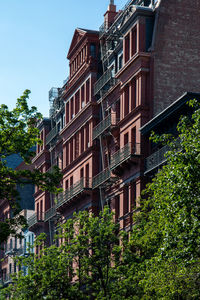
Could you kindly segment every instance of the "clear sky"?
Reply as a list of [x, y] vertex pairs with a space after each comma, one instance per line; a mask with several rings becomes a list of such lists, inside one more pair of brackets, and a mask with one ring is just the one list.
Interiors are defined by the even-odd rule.
[[[98, 30], [99, 26], [103, 23], [103, 15], [106, 11], [110, 0], [31, 0], [0, 0], [0, 10], [1, 14], [0, 19], [0, 104], [7, 104], [9, 108], [13, 108], [18, 97], [22, 95], [25, 89], [31, 89], [30, 104], [36, 106], [43, 116], [48, 116], [49, 105], [48, 100], [48, 92], [52, 86], [61, 87], [69, 72], [68, 63], [66, 56], [76, 27]], [[127, 0], [114, 0], [118, 10], [126, 4]]]

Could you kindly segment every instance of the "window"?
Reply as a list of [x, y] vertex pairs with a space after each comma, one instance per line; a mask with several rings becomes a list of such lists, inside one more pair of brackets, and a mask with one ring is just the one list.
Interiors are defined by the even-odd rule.
[[83, 178], [84, 176], [84, 168], [81, 168], [80, 171], [80, 178]]
[[117, 222], [119, 218], [120, 208], [120, 199], [119, 195], [115, 197], [115, 221]]
[[72, 163], [73, 159], [73, 139], [71, 139], [70, 142], [70, 163]]
[[14, 273], [18, 272], [17, 271], [17, 268], [16, 261], [14, 263]]
[[125, 58], [125, 64], [130, 58], [130, 32], [125, 38], [125, 44], [124, 42], [125, 46], [124, 52]]
[[124, 136], [124, 147], [127, 143], [128, 145], [128, 134], [127, 132]]
[[86, 173], [86, 178], [89, 178], [89, 162], [86, 166], [86, 170], [85, 175]]
[[90, 99], [89, 100], [90, 94], [90, 89], [89, 91], [90, 87], [90, 85], [89, 78], [86, 83], [86, 103], [88, 103]]
[[[40, 138], [43, 142], [44, 140], [44, 133], [45, 132], [41, 131]], [[44, 146], [44, 143], [40, 146], [41, 150], [43, 150]]]
[[9, 272], [11, 275], [12, 271], [12, 263], [10, 263], [9, 266]]
[[136, 79], [133, 79], [131, 82], [131, 110], [133, 110], [136, 106]]
[[76, 115], [79, 111], [80, 103], [80, 92], [78, 91], [75, 95], [75, 113]]
[[137, 29], [136, 28], [137, 27], [133, 28], [131, 32], [132, 44], [132, 49], [131, 56], [133, 56], [137, 51]]
[[118, 122], [120, 119], [120, 98], [117, 102], [116, 100], [115, 108], [116, 112], [116, 118]]
[[89, 123], [87, 123], [86, 126], [86, 149], [90, 146], [89, 143]]
[[74, 100], [75, 99], [71, 98], [71, 103], [70, 101], [71, 107], [71, 119], [73, 119], [74, 115]]
[[61, 126], [60, 121], [57, 125], [57, 132], [60, 132], [61, 128]]
[[69, 162], [69, 144], [67, 141], [65, 146], [66, 156], [66, 168], [68, 166]]
[[84, 151], [84, 128], [81, 128], [81, 153], [85, 152]]
[[39, 219], [42, 220], [43, 218], [42, 214], [43, 210], [43, 200], [41, 200], [40, 203], [40, 214]]
[[81, 107], [83, 108], [85, 104], [85, 88], [84, 84], [81, 88]]
[[124, 205], [124, 215], [128, 213], [129, 209], [129, 187], [127, 184], [125, 187], [124, 185], [123, 193], [124, 201], [123, 205], [124, 203], [123, 207]]
[[67, 179], [65, 182], [65, 190], [67, 190], [69, 186], [69, 183]]
[[14, 240], [10, 239], [10, 250], [14, 249], [13, 248], [13, 241]]
[[75, 135], [75, 157], [76, 159], [79, 155], [79, 135], [77, 132]]
[[70, 179], [70, 186], [74, 185], [73, 184], [73, 176], [71, 176]]
[[119, 58], [119, 70], [122, 68], [123, 64], [123, 55], [120, 55]]
[[21, 247], [22, 244], [22, 233], [20, 233], [20, 238], [19, 241]]
[[135, 209], [136, 207], [136, 182], [131, 182], [131, 201], [130, 206], [131, 204], [131, 210]]
[[7, 252], [7, 242], [5, 242], [4, 245], [4, 251]]
[[89, 181], [89, 164], [87, 164], [85, 168], [85, 172], [86, 176], [85, 174], [86, 180], [86, 185], [88, 185]]
[[92, 43], [91, 45], [90, 43], [90, 55], [95, 58], [96, 56], [96, 45]]
[[132, 127], [131, 134], [131, 142], [133, 150], [137, 150], [135, 149], [136, 145], [136, 127], [134, 127], [133, 129]]
[[66, 109], [65, 113], [66, 119], [66, 125], [69, 121], [69, 102], [67, 102], [66, 105]]
[[124, 116], [126, 116], [129, 112], [129, 85], [126, 85], [124, 91]]

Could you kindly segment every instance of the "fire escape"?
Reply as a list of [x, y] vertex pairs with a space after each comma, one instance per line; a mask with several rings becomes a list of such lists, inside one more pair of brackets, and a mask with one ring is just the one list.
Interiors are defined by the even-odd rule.
[[[99, 139], [100, 144], [100, 148], [102, 171], [94, 177], [92, 185], [93, 189], [99, 188], [100, 194], [101, 204], [103, 207], [103, 200], [104, 196], [103, 193], [107, 187], [112, 185], [118, 180], [120, 175], [123, 171], [123, 168], [127, 166], [131, 163], [137, 164], [140, 156], [140, 145], [135, 143], [134, 145], [128, 142], [125, 146], [114, 153], [108, 162], [108, 166], [105, 167], [104, 161], [103, 144], [103, 140], [105, 141], [108, 136], [112, 136], [113, 130], [117, 129], [119, 120], [117, 117], [116, 113], [105, 114], [105, 113], [108, 108], [108, 103], [106, 103], [106, 97], [109, 91], [118, 83], [118, 79], [115, 76], [115, 70], [111, 64], [111, 59], [116, 54], [120, 47], [122, 47], [123, 35], [120, 29], [121, 29], [122, 24], [126, 23], [131, 16], [132, 6], [147, 6], [154, 5], [154, 1], [146, 0], [129, 0], [123, 8], [121, 12], [117, 14], [115, 18], [111, 24], [104, 22], [100, 28], [99, 33], [101, 52], [101, 57], [103, 69], [103, 74], [94, 85], [94, 94], [97, 98], [101, 106], [101, 113], [102, 119], [98, 125], [93, 130], [93, 140]], [[114, 0], [109, 3], [114, 5]], [[106, 147], [108, 151], [108, 145]]]
[[[62, 96], [63, 90], [64, 89], [52, 87], [49, 93], [49, 97], [50, 109], [49, 113], [51, 121], [51, 129], [49, 133], [47, 134], [46, 139], [46, 145], [49, 145], [50, 159], [50, 163], [51, 167], [46, 171], [52, 173], [53, 171], [53, 167], [56, 166], [60, 167], [59, 162], [59, 158], [61, 154], [56, 148], [57, 143], [60, 139], [59, 135], [59, 131], [60, 131], [62, 127], [61, 127], [60, 123], [57, 123], [57, 116], [63, 108]], [[58, 219], [59, 215], [56, 210], [55, 200], [55, 196], [51, 192], [50, 194], [50, 207], [44, 214], [44, 222], [48, 222], [49, 228], [50, 240], [50, 244], [54, 243], [53, 242], [53, 237], [55, 229], [54, 226], [54, 221]]]

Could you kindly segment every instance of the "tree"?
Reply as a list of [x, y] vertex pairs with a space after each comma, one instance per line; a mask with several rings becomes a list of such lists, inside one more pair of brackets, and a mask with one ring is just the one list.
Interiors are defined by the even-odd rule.
[[[37, 170], [13, 170], [7, 166], [7, 158], [13, 154], [19, 154], [25, 163], [29, 164], [36, 153], [32, 150], [36, 143], [41, 144], [42, 142], [38, 137], [39, 132], [37, 128], [37, 123], [42, 119], [42, 115], [38, 113], [36, 107], [29, 108], [27, 101], [29, 97], [30, 91], [26, 90], [22, 96], [17, 99], [16, 107], [11, 112], [6, 105], [1, 105], [0, 108], [0, 192], [1, 202], [5, 199], [8, 201], [12, 209], [13, 215], [16, 216], [20, 209], [18, 203], [19, 195], [16, 188], [17, 183], [23, 185], [31, 183], [40, 186], [41, 190], [46, 190], [50, 192], [56, 193], [59, 191], [58, 187], [61, 177], [61, 175], [58, 168], [55, 169], [53, 174], [43, 174]], [[6, 240], [9, 234], [14, 234], [18, 225], [24, 224], [24, 217], [15, 217], [0, 223], [0, 243]]]
[[[39, 258], [29, 257], [23, 264], [27, 263], [29, 271], [28, 275], [17, 274], [13, 285], [9, 287], [6, 293], [12, 295], [12, 299], [109, 299], [113, 300], [124, 299], [200, 299], [200, 293], [200, 167], [200, 105], [195, 101], [190, 101], [190, 105], [195, 110], [192, 116], [182, 117], [178, 125], [179, 143], [173, 136], [165, 135], [161, 137], [153, 136], [153, 140], [169, 144], [171, 150], [167, 153], [167, 164], [160, 170], [144, 192], [141, 198], [141, 208], [134, 213], [133, 228], [129, 235], [123, 231], [119, 231], [119, 225], [114, 223], [113, 216], [107, 207], [98, 218], [86, 212], [81, 212], [68, 221], [58, 229], [58, 238], [63, 240], [59, 247], [53, 246], [48, 249], [44, 247]], [[37, 243], [44, 243], [40, 239]]]
[[134, 226], [129, 247], [136, 249], [130, 253], [133, 258], [127, 274], [129, 278], [129, 282], [137, 283], [138, 288], [135, 292], [139, 299], [200, 299], [200, 179], [200, 105], [194, 100], [188, 104], [195, 110], [192, 116], [182, 117], [177, 127], [179, 136], [178, 143], [174, 137], [167, 135], [160, 137], [153, 135], [153, 140], [168, 143], [171, 149], [167, 155], [167, 164], [157, 174], [153, 180], [148, 186], [141, 200], [141, 212], [135, 216], [136, 225]]
[[121, 264], [124, 232], [119, 233], [119, 225], [114, 223], [113, 216], [110, 212], [108, 207], [105, 207], [104, 211], [97, 217], [85, 211], [78, 214], [74, 214], [73, 218], [69, 220], [58, 229], [58, 239], [62, 239], [62, 244], [59, 246], [54, 245], [48, 248], [44, 247], [44, 235], [39, 237], [36, 242], [36, 245], [43, 245], [43, 249], [38, 256], [31, 255], [26, 258], [19, 258], [17, 263], [28, 266], [28, 275], [24, 276], [23, 272], [20, 272], [13, 277], [13, 284], [4, 290], [4, 294], [13, 298], [11, 299], [67, 299], [119, 299], [117, 291], [118, 281], [121, 280], [121, 274], [117, 274], [118, 270], [117, 266]]

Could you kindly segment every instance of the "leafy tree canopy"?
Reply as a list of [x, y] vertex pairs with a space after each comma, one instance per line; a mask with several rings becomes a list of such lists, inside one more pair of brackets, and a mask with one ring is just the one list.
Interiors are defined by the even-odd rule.
[[13, 283], [5, 293], [12, 295], [12, 299], [111, 299], [115, 300], [122, 299], [173, 299], [200, 299], [200, 164], [200, 105], [194, 100], [189, 103], [195, 110], [192, 116], [182, 118], [177, 127], [179, 138], [178, 144], [174, 137], [167, 135], [161, 137], [153, 136], [153, 140], [169, 144], [171, 150], [167, 153], [167, 164], [158, 172], [141, 197], [141, 204], [140, 211], [135, 212], [133, 217], [134, 225], [129, 235], [124, 231], [120, 231], [118, 225], [114, 223], [113, 217], [108, 208], [103, 211], [99, 217], [95, 217], [86, 212], [82, 212], [66, 222], [59, 231], [58, 237], [62, 242], [60, 246], [44, 247], [39, 258], [30, 256], [20, 263], [28, 265], [28, 276], [23, 276], [19, 273]]
[[[43, 142], [38, 138], [39, 132], [37, 126], [38, 122], [42, 120], [42, 115], [37, 111], [36, 107], [29, 108], [27, 101], [29, 97], [30, 91], [26, 90], [22, 96], [17, 99], [16, 107], [11, 112], [6, 105], [1, 105], [0, 108], [0, 194], [1, 202], [8, 201], [12, 209], [13, 215], [17, 215], [20, 209], [17, 204], [17, 199], [19, 199], [19, 194], [16, 188], [16, 184], [31, 184], [38, 185], [43, 190], [55, 193], [59, 191], [57, 188], [61, 179], [61, 175], [57, 167], [52, 175], [48, 173], [44, 174], [37, 170], [30, 170], [30, 168], [26, 170], [15, 170], [8, 167], [7, 162], [8, 157], [13, 154], [19, 154], [26, 164], [31, 164], [31, 159], [35, 156], [35, 152], [32, 150], [36, 143], [40, 144]], [[24, 223], [24, 219], [21, 217], [17, 217], [0, 223], [0, 243], [6, 240], [10, 233], [14, 234], [18, 225]]]

